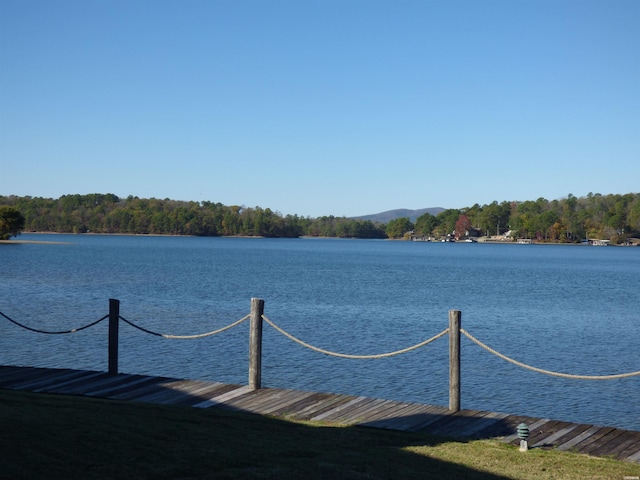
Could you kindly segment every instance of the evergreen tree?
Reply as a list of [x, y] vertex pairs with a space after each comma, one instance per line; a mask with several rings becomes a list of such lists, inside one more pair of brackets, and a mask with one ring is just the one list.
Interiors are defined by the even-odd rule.
[[25, 222], [25, 218], [19, 211], [14, 208], [6, 206], [0, 206], [0, 240], [7, 240], [13, 236], [18, 236], [24, 228]]

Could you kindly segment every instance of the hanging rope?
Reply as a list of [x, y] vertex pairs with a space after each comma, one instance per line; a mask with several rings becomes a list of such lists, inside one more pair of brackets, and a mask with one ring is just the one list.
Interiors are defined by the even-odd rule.
[[[262, 315], [263, 320], [281, 334], [304, 347], [323, 354], [336, 357], [352, 359], [376, 359], [390, 357], [406, 353], [423, 347], [449, 333], [448, 328], [428, 339], [412, 346], [392, 352], [369, 355], [355, 355], [330, 351], [309, 344], [282, 329], [267, 317]], [[517, 366], [539, 373], [562, 378], [589, 380], [605, 380], [627, 378], [640, 375], [640, 371], [619, 374], [605, 375], [578, 375], [552, 371], [539, 368], [520, 362], [497, 351], [482, 342], [461, 327], [460, 332], [479, 346], [500, 358]], [[239, 325], [251, 317], [251, 313], [226, 326], [216, 330], [204, 333], [192, 335], [175, 335], [159, 333], [140, 326], [119, 315], [119, 319], [136, 329], [148, 334], [169, 339], [196, 339], [216, 335]], [[49, 331], [30, 327], [19, 322], [0, 312], [0, 315], [10, 322], [26, 330], [37, 333], [55, 335], [75, 333], [89, 328], [107, 319], [109, 315], [104, 316], [96, 321], [77, 328], [61, 331]]]
[[221, 333], [238, 325], [250, 318], [250, 314], [246, 315], [246, 316], [231, 324], [214, 331], [193, 335], [175, 335], [159, 333], [145, 328], [138, 325], [128, 320], [121, 316], [118, 318], [133, 327], [145, 333], [169, 339], [193, 339], [202, 338], [214, 335]]
[[105, 315], [105, 316], [96, 321], [81, 327], [73, 329], [62, 331], [47, 331], [30, 327], [16, 321], [12, 319], [0, 311], [0, 315], [12, 323], [26, 330], [38, 333], [45, 334], [57, 335], [62, 334], [68, 334], [77, 332], [91, 327], [97, 324], [106, 319], [110, 315]]
[[263, 314], [262, 318], [277, 331], [291, 340], [305, 347], [317, 352], [332, 356], [353, 359], [378, 359], [403, 354], [426, 345], [434, 341], [448, 333], [448, 328], [431, 338], [415, 345], [396, 351], [387, 353], [372, 355], [354, 355], [334, 352], [322, 349], [309, 344], [301, 340], [282, 329], [275, 324], [265, 316]]
[[508, 362], [526, 369], [536, 372], [558, 377], [571, 379], [594, 380], [605, 380], [626, 378], [640, 375], [640, 371], [621, 374], [605, 375], [594, 376], [588, 375], [577, 375], [551, 371], [542, 369], [525, 364], [500, 353], [483, 343], [461, 328], [459, 331], [472, 341], [489, 352]]

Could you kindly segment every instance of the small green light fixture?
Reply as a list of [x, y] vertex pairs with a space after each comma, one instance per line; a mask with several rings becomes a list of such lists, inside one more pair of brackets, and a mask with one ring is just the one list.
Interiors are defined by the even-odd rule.
[[522, 423], [517, 426], [517, 434], [520, 441], [520, 446], [519, 450], [522, 452], [526, 452], [528, 449], [528, 444], [527, 440], [529, 436], [529, 429], [528, 424]]

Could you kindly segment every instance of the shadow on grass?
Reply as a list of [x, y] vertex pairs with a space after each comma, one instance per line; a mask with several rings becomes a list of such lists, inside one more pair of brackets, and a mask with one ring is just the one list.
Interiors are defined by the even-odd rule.
[[[319, 423], [301, 423], [249, 413], [239, 406], [226, 407], [210, 402], [214, 389], [217, 397], [238, 390], [238, 386], [129, 375], [108, 376], [98, 372], [0, 367], [0, 388], [31, 390], [39, 393], [0, 390], [0, 478], [216, 478], [392, 479], [432, 479], [461, 478], [483, 480], [497, 480], [507, 478], [405, 450], [413, 446], [434, 446], [446, 441], [446, 437], [359, 427], [341, 427]], [[243, 398], [248, 404], [267, 399], [266, 392], [260, 390]], [[319, 401], [313, 394], [306, 401]], [[214, 408], [184, 408], [196, 405]], [[298, 404], [298, 411], [304, 411], [304, 405]], [[86, 398], [86, 395], [111, 399]]]
[[482, 415], [490, 413], [467, 410], [462, 410], [454, 414], [438, 415], [420, 413], [411, 415], [406, 415], [380, 421], [365, 422], [360, 425], [381, 428], [397, 428], [404, 431], [425, 433], [437, 436], [444, 436], [461, 441], [488, 439], [494, 439], [500, 437], [513, 437], [512, 445], [520, 442], [515, 436], [518, 424], [523, 423], [531, 424], [538, 419], [529, 416], [505, 415]]

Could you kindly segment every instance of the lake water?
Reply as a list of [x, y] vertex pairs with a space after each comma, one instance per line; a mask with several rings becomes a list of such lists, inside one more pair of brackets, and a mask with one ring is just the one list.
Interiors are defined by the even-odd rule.
[[[600, 375], [640, 371], [640, 248], [399, 242], [371, 240], [215, 238], [23, 234], [19, 239], [69, 243], [0, 245], [0, 311], [21, 323], [44, 330], [67, 330], [95, 321], [108, 313], [108, 298], [121, 300], [121, 316], [145, 328], [167, 334], [189, 335], [218, 329], [248, 315], [252, 296], [265, 299], [265, 316], [300, 339], [324, 349], [351, 354], [379, 354], [410, 346], [447, 329], [449, 309], [462, 310], [462, 327], [498, 351], [523, 362], [547, 370], [586, 375]], [[486, 352], [462, 336], [462, 407], [614, 426], [640, 430], [640, 377], [603, 381], [567, 380], [524, 370]], [[407, 354], [378, 360], [341, 359], [317, 353], [292, 342], [265, 324], [263, 350], [263, 386], [351, 394], [448, 406], [448, 337]], [[248, 377], [248, 326], [247, 322], [222, 334], [198, 340], [171, 340], [145, 334], [123, 323], [120, 328], [120, 371], [245, 384]], [[0, 318], [0, 364], [100, 370], [107, 369], [107, 322], [71, 335], [45, 335], [28, 332]]]

